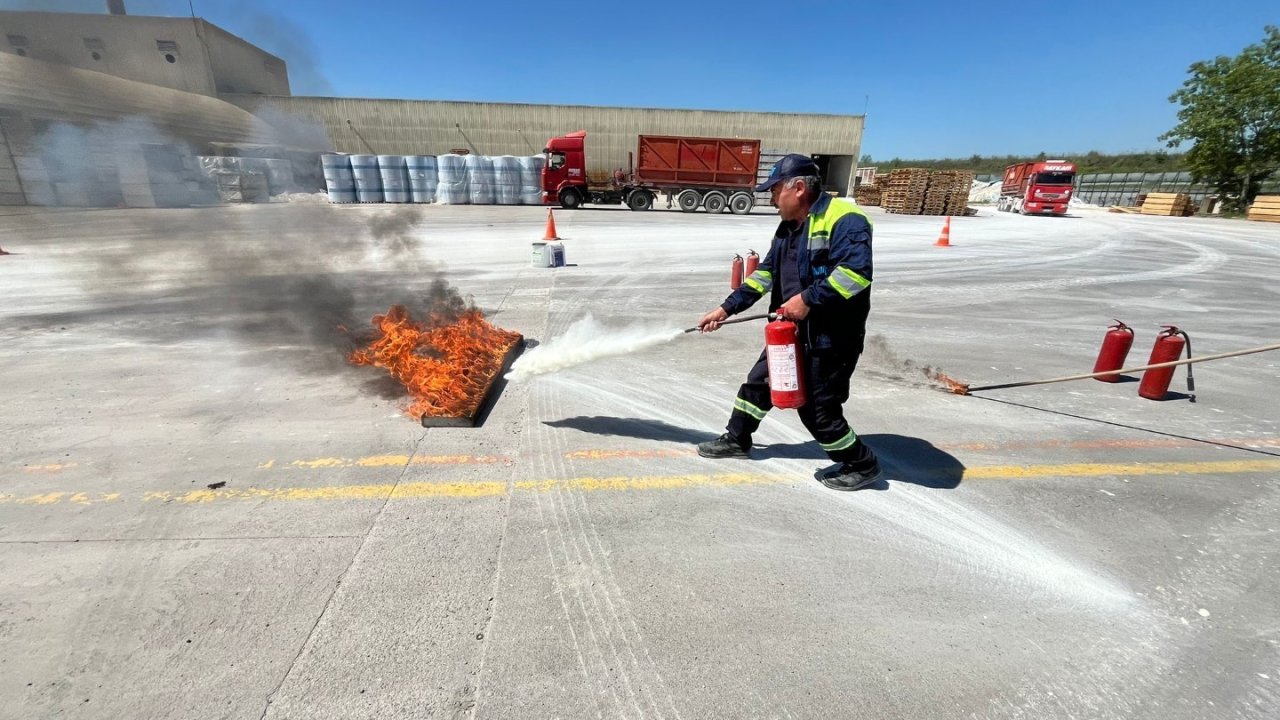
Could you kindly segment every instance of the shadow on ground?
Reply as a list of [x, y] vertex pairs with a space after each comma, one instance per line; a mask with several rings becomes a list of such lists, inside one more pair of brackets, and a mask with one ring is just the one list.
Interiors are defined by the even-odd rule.
[[628, 437], [639, 439], [676, 442], [694, 444], [717, 438], [719, 433], [683, 428], [658, 420], [601, 416], [577, 416], [543, 423], [552, 427], [573, 429], [593, 434]]
[[[961, 483], [965, 468], [956, 458], [921, 438], [891, 434], [874, 434], [860, 436], [874, 451], [884, 471], [883, 479], [867, 489], [885, 490], [890, 482], [904, 482], [936, 489], [953, 489]], [[815, 441], [802, 443], [756, 446], [755, 458], [807, 459], [830, 462]], [[831, 469], [835, 465], [829, 465], [819, 470]]]
[[[874, 434], [861, 437], [876, 453], [885, 472], [884, 477], [874, 488], [887, 489], [886, 481], [910, 483], [936, 489], [953, 489], [960, 484], [966, 467], [955, 457], [920, 438], [891, 434]], [[593, 434], [682, 443], [691, 445], [713, 439], [718, 433], [680, 427], [659, 420], [602, 416], [580, 416], [544, 422], [547, 426], [572, 429]], [[752, 458], [759, 460], [775, 458], [826, 461], [826, 456], [814, 441], [800, 443], [778, 443], [755, 446]]]

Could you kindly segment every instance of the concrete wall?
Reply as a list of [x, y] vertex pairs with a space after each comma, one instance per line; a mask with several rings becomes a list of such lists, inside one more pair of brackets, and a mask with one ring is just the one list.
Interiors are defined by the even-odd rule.
[[147, 159], [160, 156], [156, 145], [176, 147], [171, 154], [195, 156], [212, 142], [270, 144], [279, 142], [269, 125], [247, 112], [215, 98], [164, 88], [53, 63], [0, 52], [0, 203], [17, 204], [96, 206], [109, 205], [154, 206], [157, 196], [170, 190], [171, 182], [157, 180], [157, 163]]
[[230, 93], [284, 95], [291, 95], [286, 63], [280, 58], [265, 52], [242, 39], [216, 26], [201, 21], [200, 25], [203, 37], [209, 50], [209, 57], [215, 85], [218, 93]]
[[221, 88], [228, 92], [290, 94], [285, 62], [204, 21], [180, 18], [36, 12], [0, 11], [0, 54], [7, 53], [88, 70], [158, 86], [214, 97]]
[[[457, 148], [488, 155], [528, 155], [541, 153], [548, 138], [585, 128], [591, 174], [606, 175], [614, 168], [627, 166], [627, 152], [635, 152], [637, 134], [662, 134], [759, 138], [763, 148], [783, 148], [794, 152], [848, 157], [851, 161], [836, 163], [846, 177], [860, 153], [863, 116], [489, 103], [231, 95], [223, 98], [252, 112], [278, 111], [310, 119], [324, 126], [338, 151], [356, 153], [441, 154]], [[833, 186], [843, 189], [849, 178], [830, 179]]]

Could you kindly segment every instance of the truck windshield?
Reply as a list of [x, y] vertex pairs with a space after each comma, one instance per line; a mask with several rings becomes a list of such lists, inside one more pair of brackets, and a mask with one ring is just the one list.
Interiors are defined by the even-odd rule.
[[1036, 175], [1035, 184], [1042, 185], [1070, 185], [1073, 181], [1073, 173], [1061, 172], [1043, 172]]

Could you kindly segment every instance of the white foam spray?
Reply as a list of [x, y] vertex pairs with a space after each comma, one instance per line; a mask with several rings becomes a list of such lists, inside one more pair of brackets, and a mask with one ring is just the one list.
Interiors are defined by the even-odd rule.
[[683, 330], [642, 325], [634, 325], [623, 328], [608, 328], [598, 323], [589, 313], [573, 324], [561, 335], [526, 352], [514, 362], [506, 378], [515, 381], [561, 370], [603, 358], [623, 355], [670, 341], [683, 334]]

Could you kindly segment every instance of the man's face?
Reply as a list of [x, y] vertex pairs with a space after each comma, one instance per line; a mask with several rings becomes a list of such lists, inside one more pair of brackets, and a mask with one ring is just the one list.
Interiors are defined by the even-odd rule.
[[771, 204], [779, 210], [780, 217], [784, 220], [798, 221], [803, 220], [807, 210], [804, 204], [803, 200], [807, 192], [807, 188], [804, 182], [796, 180], [791, 188], [785, 187], [790, 181], [783, 181], [771, 187]]

